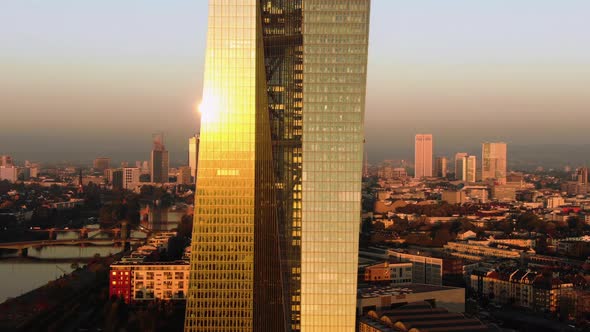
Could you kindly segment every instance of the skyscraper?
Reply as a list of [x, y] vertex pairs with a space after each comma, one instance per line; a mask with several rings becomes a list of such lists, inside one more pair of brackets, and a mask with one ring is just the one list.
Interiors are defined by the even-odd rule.
[[355, 331], [356, 281], [364, 132], [363, 128], [370, 0], [267, 0], [211, 0], [206, 58], [194, 229], [192, 248], [190, 289], [187, 304], [186, 331]]
[[437, 157], [435, 160], [435, 164], [434, 175], [437, 177], [443, 178], [447, 177], [447, 173], [448, 159], [445, 157]]
[[261, 3], [255, 0], [224, 1], [210, 0], [202, 103], [200, 109], [202, 115], [197, 184], [192, 242], [191, 270], [184, 331], [284, 331], [286, 326], [277, 219], [273, 176], [272, 151], [262, 30]]
[[359, 219], [361, 212], [361, 196], [366, 80], [370, 0], [303, 0], [303, 137], [301, 263], [301, 331], [355, 331], [357, 286]]
[[415, 178], [419, 179], [423, 177], [433, 177], [433, 136], [430, 134], [417, 134], [415, 137]]
[[0, 155], [0, 166], [9, 167], [13, 167], [14, 165], [12, 157], [8, 155]]
[[151, 182], [156, 183], [168, 183], [169, 163], [169, 156], [168, 152], [165, 148], [164, 143], [164, 138], [162, 133], [158, 133], [153, 135], [153, 148], [151, 154], [151, 164], [150, 162], [151, 170], [150, 169], [151, 177]]
[[191, 176], [196, 182], [196, 175], [198, 162], [199, 140], [200, 142], [199, 136], [198, 134], [194, 136], [189, 138], [189, 152], [188, 159], [189, 166], [191, 170]]
[[462, 180], [463, 178], [463, 157], [468, 156], [468, 154], [463, 152], [460, 152], [455, 154], [455, 170], [454, 168], [455, 176], [455, 180]]
[[477, 178], [477, 160], [476, 156], [473, 156], [466, 153], [456, 153], [455, 158], [455, 180], [463, 181], [468, 182], [476, 182]]
[[178, 168], [177, 179], [177, 184], [187, 185], [192, 183], [192, 171], [190, 167], [191, 166], [182, 166]]
[[462, 176], [461, 180], [467, 182], [476, 182], [477, 180], [477, 157], [472, 155], [468, 155], [463, 157], [463, 161], [462, 164], [463, 168], [462, 172]]
[[587, 184], [588, 184], [589, 175], [589, 171], [588, 167], [582, 167], [576, 170], [576, 178], [578, 183], [586, 185]]
[[132, 168], [126, 167], [118, 169], [112, 171], [112, 182], [113, 188], [118, 189], [133, 190], [140, 182], [140, 168]]
[[498, 184], [506, 184], [507, 162], [507, 143], [499, 142], [497, 143], [482, 143], [482, 180], [494, 179]]

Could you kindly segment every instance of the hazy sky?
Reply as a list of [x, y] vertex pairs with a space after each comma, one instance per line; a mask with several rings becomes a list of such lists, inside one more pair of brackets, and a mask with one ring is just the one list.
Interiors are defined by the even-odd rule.
[[[415, 132], [434, 133], [436, 154], [465, 150], [477, 150], [483, 140], [503, 140], [515, 145], [562, 143], [590, 144], [590, 0], [373, 0], [366, 122], [368, 151], [371, 159], [411, 157]], [[98, 155], [131, 160], [148, 159], [152, 132], [164, 131], [173, 162], [185, 160], [187, 137], [198, 130], [193, 105], [200, 100], [207, 11], [207, 0], [2, 0], [0, 5], [0, 153], [12, 154], [17, 160], [89, 160]]]

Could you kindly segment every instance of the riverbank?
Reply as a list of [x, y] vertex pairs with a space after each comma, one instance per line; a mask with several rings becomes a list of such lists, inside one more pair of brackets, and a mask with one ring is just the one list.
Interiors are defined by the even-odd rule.
[[112, 256], [94, 259], [82, 268], [78, 268], [71, 273], [48, 283], [43, 286], [0, 304], [0, 331], [29, 331], [33, 330], [54, 331], [60, 331], [59, 326], [68, 320], [70, 316], [76, 312], [75, 307], [82, 303], [81, 299], [87, 299], [93, 296], [98, 297], [102, 289], [108, 286], [108, 273], [110, 264], [121, 257], [123, 253]]

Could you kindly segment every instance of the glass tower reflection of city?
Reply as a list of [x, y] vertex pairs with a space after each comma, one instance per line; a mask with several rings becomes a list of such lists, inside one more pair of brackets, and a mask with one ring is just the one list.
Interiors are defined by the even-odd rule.
[[184, 331], [355, 331], [358, 242], [360, 220], [366, 78], [370, 0], [210, 0], [203, 94], [200, 110], [202, 115], [192, 247], [190, 284]]

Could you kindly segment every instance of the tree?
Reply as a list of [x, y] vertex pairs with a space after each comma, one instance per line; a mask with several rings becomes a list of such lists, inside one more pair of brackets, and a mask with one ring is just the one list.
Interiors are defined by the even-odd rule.
[[183, 237], [189, 240], [192, 236], [193, 216], [192, 214], [188, 214], [183, 216], [178, 226], [177, 233], [178, 237]]
[[584, 228], [585, 228], [585, 224], [579, 217], [575, 216], [570, 216], [567, 220], [569, 230], [575, 232], [577, 236], [578, 235], [583, 232]]
[[537, 215], [532, 212], [526, 212], [526, 213], [519, 215], [517, 219], [517, 225], [519, 229], [523, 229], [529, 231], [540, 231], [543, 223], [541, 221]]

